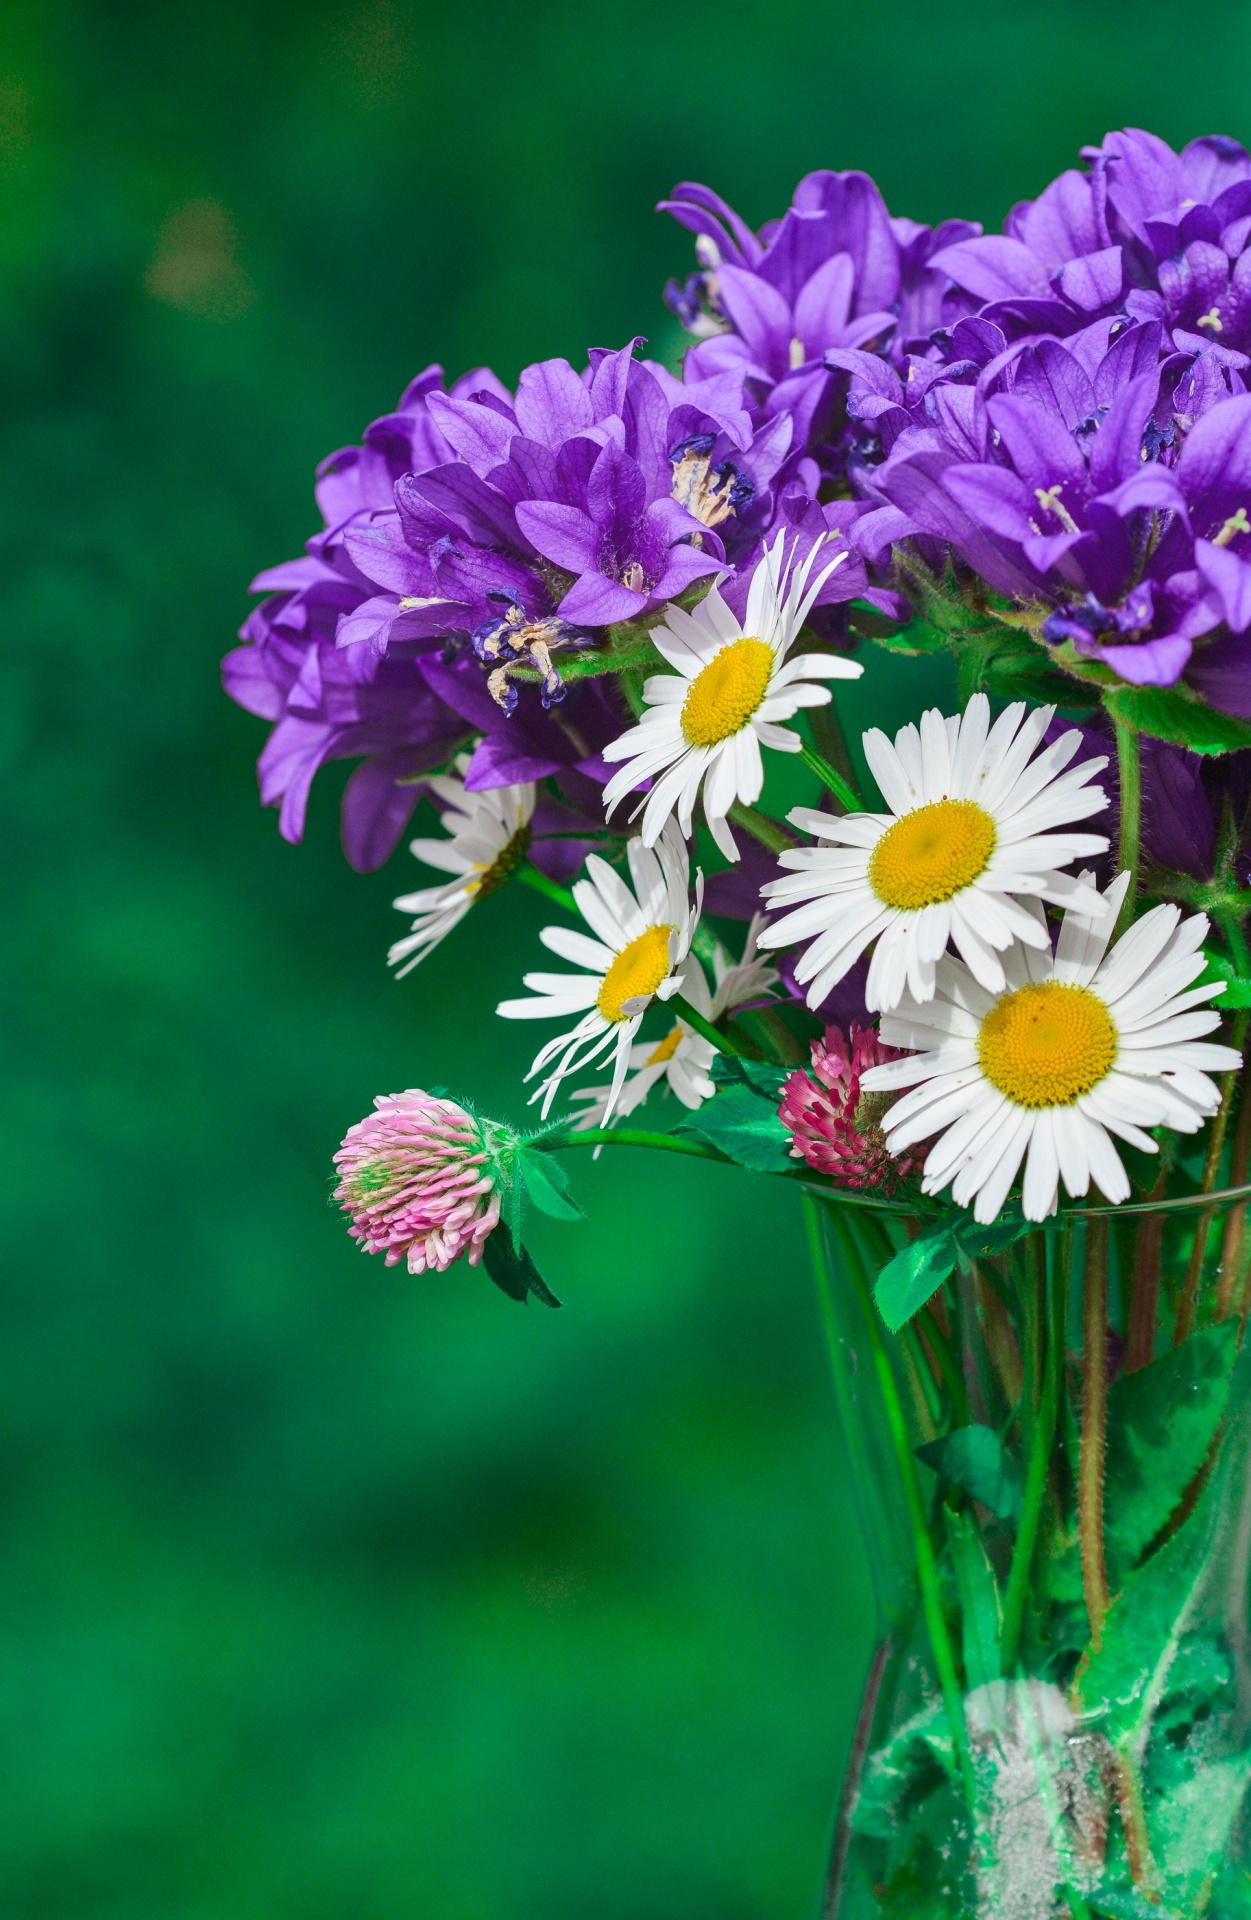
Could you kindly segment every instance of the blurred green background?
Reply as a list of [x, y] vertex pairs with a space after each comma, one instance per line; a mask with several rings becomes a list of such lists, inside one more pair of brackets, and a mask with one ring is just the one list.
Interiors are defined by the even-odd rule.
[[[0, 537], [4, 544], [4, 1279], [0, 1361], [0, 1914], [15, 1920], [779, 1920], [810, 1912], [873, 1620], [827, 1392], [795, 1204], [760, 1179], [618, 1154], [576, 1168], [590, 1223], [536, 1234], [564, 1312], [523, 1311], [467, 1270], [417, 1282], [361, 1258], [326, 1205], [329, 1153], [376, 1091], [445, 1081], [513, 1119], [534, 1036], [490, 1012], [535, 958], [543, 904], [514, 888], [402, 986], [385, 972], [394, 894], [417, 883], [408, 854], [369, 878], [348, 871], [337, 847], [338, 768], [319, 785], [304, 846], [290, 849], [257, 804], [252, 766], [264, 729], [221, 697], [216, 676], [256, 569], [295, 553], [312, 526], [311, 467], [383, 411], [427, 360], [514, 375], [526, 359], [650, 333], [656, 352], [675, 346], [659, 288], [689, 264], [689, 237], [651, 209], [680, 177], [712, 182], [755, 223], [781, 211], [799, 174], [820, 164], [874, 171], [894, 212], [994, 223], [1112, 125], [1251, 136], [1251, 10], [1224, 8], [1216, 44], [1156, 0], [1027, 0], [855, 7], [819, 0], [566, 3], [7, 0], [0, 18]], [[878, 660], [851, 713], [900, 716], [934, 685]]]

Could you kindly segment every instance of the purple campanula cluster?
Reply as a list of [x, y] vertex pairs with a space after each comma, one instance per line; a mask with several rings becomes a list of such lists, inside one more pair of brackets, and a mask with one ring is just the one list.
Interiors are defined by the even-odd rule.
[[1230, 139], [1204, 137], [1177, 154], [1154, 136], [1133, 130], [1111, 134], [991, 234], [957, 217], [930, 228], [891, 213], [867, 174], [821, 170], [804, 177], [784, 214], [755, 231], [709, 188], [683, 183], [662, 206], [695, 236], [695, 270], [664, 294], [692, 338], [678, 375], [641, 355], [641, 343], [526, 367], [512, 390], [483, 368], [448, 386], [433, 366], [352, 446], [322, 462], [315, 491], [324, 524], [300, 557], [258, 575], [261, 595], [223, 669], [231, 697], [273, 724], [259, 763], [262, 800], [279, 808], [282, 834], [299, 839], [313, 775], [331, 758], [359, 760], [343, 796], [344, 850], [358, 868], [378, 867], [395, 848], [428, 776], [468, 750], [468, 791], [550, 779], [580, 820], [603, 832], [604, 749], [632, 724], [623, 670], [648, 669], [650, 628], [720, 584], [726, 605], [742, 616], [752, 571], [781, 530], [795, 558], [829, 538], [846, 551], [809, 617], [815, 644], [854, 645], [855, 604], [903, 623], [919, 576], [946, 580], [1026, 633], [1041, 669], [1184, 692], [1221, 713], [1251, 719], [1251, 156]]

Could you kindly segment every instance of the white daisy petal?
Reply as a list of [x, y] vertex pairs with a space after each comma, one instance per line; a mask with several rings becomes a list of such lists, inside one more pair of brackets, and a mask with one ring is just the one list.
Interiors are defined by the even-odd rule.
[[[1000, 1214], [1023, 1161], [1022, 1208], [1028, 1220], [1044, 1220], [1055, 1210], [1060, 1183], [1073, 1199], [1096, 1187], [1112, 1205], [1126, 1200], [1132, 1188], [1113, 1137], [1148, 1152], [1156, 1150], [1147, 1128], [1165, 1124], [1182, 1133], [1196, 1132], [1219, 1107], [1220, 1091], [1210, 1074], [1232, 1072], [1242, 1064], [1235, 1049], [1196, 1037], [1213, 1030], [1220, 1017], [1202, 1002], [1208, 989], [1191, 987], [1206, 922], [1201, 914], [1182, 921], [1176, 909], [1154, 909], [1104, 952], [1125, 888], [1123, 875], [1098, 898], [1099, 916], [1066, 915], [1056, 954], [1016, 944], [1004, 956], [1006, 981], [1000, 994], [984, 993], [966, 967], [946, 954], [937, 965], [932, 999], [918, 1000], [912, 985], [880, 1023], [886, 1045], [912, 1050], [865, 1072], [864, 1091], [899, 1093], [880, 1119], [892, 1151], [901, 1152], [936, 1133], [924, 1163], [923, 1190], [934, 1195], [949, 1187], [957, 1204], [972, 1205], [978, 1222], [988, 1223]], [[880, 937], [869, 974], [886, 984], [915, 923], [902, 917]], [[1120, 983], [1122, 995], [1107, 991], [1107, 982]]]
[[398, 978], [412, 970], [459, 924], [484, 888], [489, 892], [513, 871], [524, 856], [537, 792], [532, 782], [477, 792], [466, 791], [463, 776], [468, 771], [470, 755], [463, 753], [456, 758], [457, 775], [433, 775], [426, 784], [443, 811], [443, 826], [450, 838], [415, 837], [408, 846], [418, 861], [455, 877], [442, 885], [399, 896], [393, 903], [398, 911], [416, 915], [410, 933], [389, 948], [387, 963], [398, 966]]

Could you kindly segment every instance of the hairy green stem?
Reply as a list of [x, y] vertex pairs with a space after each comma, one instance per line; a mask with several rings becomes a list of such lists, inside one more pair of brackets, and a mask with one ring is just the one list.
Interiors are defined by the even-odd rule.
[[958, 1426], [967, 1425], [969, 1416], [968, 1395], [964, 1379], [953, 1354], [950, 1340], [943, 1333], [929, 1304], [921, 1308], [917, 1316], [917, 1321], [926, 1343], [933, 1353], [952, 1405], [953, 1423]]
[[733, 1164], [726, 1155], [699, 1142], [674, 1135], [629, 1128], [590, 1128], [537, 1138], [527, 1143], [542, 1151], [558, 1151], [576, 1147], [615, 1145], [652, 1148], [710, 1160], [723, 1164]]
[[[1216, 1308], [1217, 1320], [1226, 1318], [1233, 1310], [1236, 1283], [1241, 1270], [1247, 1208], [1243, 1205], [1232, 1208], [1226, 1218]], [[1231, 1157], [1230, 1176], [1232, 1184], [1245, 1183], [1251, 1161], [1251, 1095], [1245, 1083], [1251, 1060], [1244, 1046], [1242, 1086], [1237, 1123]]]
[[1047, 1324], [1045, 1371], [1029, 1455], [1021, 1515], [1004, 1600], [1001, 1639], [1002, 1662], [1005, 1673], [1011, 1675], [1017, 1663], [1029, 1578], [1036, 1546], [1054, 1442], [1064, 1350], [1064, 1332], [1067, 1309], [1067, 1264], [1061, 1256], [1065, 1241], [1060, 1242], [1052, 1278], [1050, 1315]]
[[855, 790], [841, 774], [819, 753], [805, 742], [801, 750], [801, 757], [805, 765], [818, 776], [823, 786], [841, 805], [846, 812], [860, 811], [862, 804]]
[[847, 1270], [863, 1316], [909, 1518], [923, 1610], [948, 1719], [958, 1771], [971, 1809], [975, 1802], [975, 1785], [955, 1656], [943, 1606], [942, 1589], [903, 1408], [861, 1258], [852, 1235], [834, 1207], [827, 1205], [826, 1211], [846, 1260]]
[[1141, 828], [1141, 773], [1140, 736], [1138, 730], [1130, 726], [1113, 710], [1120, 783], [1120, 812], [1118, 858], [1120, 870], [1130, 873], [1129, 885], [1119, 913], [1114, 937], [1119, 937], [1133, 921], [1136, 905], [1139, 875]]
[[571, 890], [554, 881], [531, 864], [525, 862], [517, 869], [516, 878], [529, 887], [559, 905], [570, 914], [577, 915], [578, 910]]

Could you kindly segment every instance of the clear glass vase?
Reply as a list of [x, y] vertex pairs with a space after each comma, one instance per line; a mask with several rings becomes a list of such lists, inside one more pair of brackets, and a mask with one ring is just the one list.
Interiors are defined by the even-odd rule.
[[1074, 1218], [1028, 1234], [996, 1257], [966, 1259], [901, 1334], [889, 1334], [873, 1303], [872, 1283], [897, 1244], [871, 1209], [809, 1197], [809, 1228], [847, 1454], [877, 1597], [880, 1631], [839, 1808], [822, 1908], [824, 1920], [1052, 1920], [1052, 1916], [1251, 1916], [1251, 1672], [1246, 1588], [1251, 1552], [1251, 1352], [1243, 1346], [1234, 1264], [1241, 1262], [1241, 1218], [1213, 1234], [1195, 1212]]

